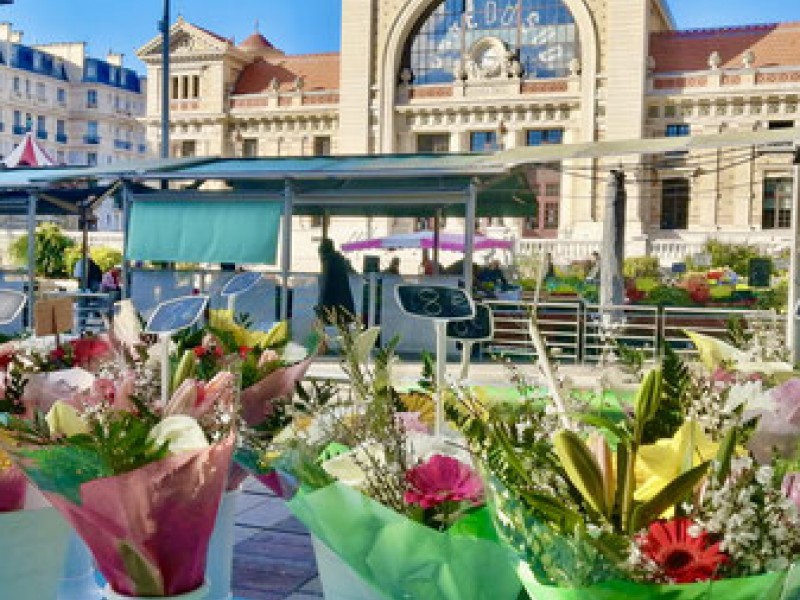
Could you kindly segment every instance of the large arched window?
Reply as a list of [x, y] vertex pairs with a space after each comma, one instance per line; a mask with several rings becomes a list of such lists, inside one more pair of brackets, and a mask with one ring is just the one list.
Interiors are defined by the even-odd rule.
[[[418, 84], [448, 83], [474, 72], [488, 79], [511, 72], [527, 79], [561, 77], [569, 74], [571, 61], [579, 55], [579, 42], [576, 25], [573, 16], [562, 0], [444, 0], [424, 16], [409, 38], [405, 49], [400, 79]], [[508, 62], [516, 63], [509, 69]]]

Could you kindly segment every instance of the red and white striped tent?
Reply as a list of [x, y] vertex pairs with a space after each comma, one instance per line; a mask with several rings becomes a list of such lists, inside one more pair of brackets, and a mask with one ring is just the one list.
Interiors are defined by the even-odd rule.
[[2, 161], [6, 168], [29, 167], [42, 167], [55, 166], [57, 162], [41, 145], [33, 136], [31, 132], [28, 132], [18, 146]]

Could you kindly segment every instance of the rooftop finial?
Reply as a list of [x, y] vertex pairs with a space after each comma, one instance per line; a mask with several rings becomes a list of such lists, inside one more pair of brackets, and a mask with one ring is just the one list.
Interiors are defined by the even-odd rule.
[[259, 30], [259, 21], [256, 17], [255, 22], [255, 33], [260, 33]]

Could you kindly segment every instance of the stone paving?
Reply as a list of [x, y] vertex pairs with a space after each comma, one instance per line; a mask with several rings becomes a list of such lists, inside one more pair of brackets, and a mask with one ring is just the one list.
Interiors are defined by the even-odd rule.
[[235, 521], [235, 542], [233, 572], [233, 586], [236, 600], [319, 600], [323, 597], [317, 574], [317, 569], [310, 538], [303, 525], [292, 516], [282, 500], [276, 497], [259, 483], [249, 478], [237, 503]]

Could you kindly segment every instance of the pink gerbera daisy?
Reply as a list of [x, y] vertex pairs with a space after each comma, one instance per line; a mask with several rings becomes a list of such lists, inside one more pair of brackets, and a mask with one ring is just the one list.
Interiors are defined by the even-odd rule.
[[404, 495], [404, 501], [409, 504], [415, 504], [425, 509], [431, 508], [446, 502], [458, 502], [467, 501], [477, 505], [482, 502], [483, 492], [482, 482], [473, 469], [468, 465], [450, 457], [436, 454], [432, 456], [425, 462], [407, 471], [405, 476], [408, 488]]

